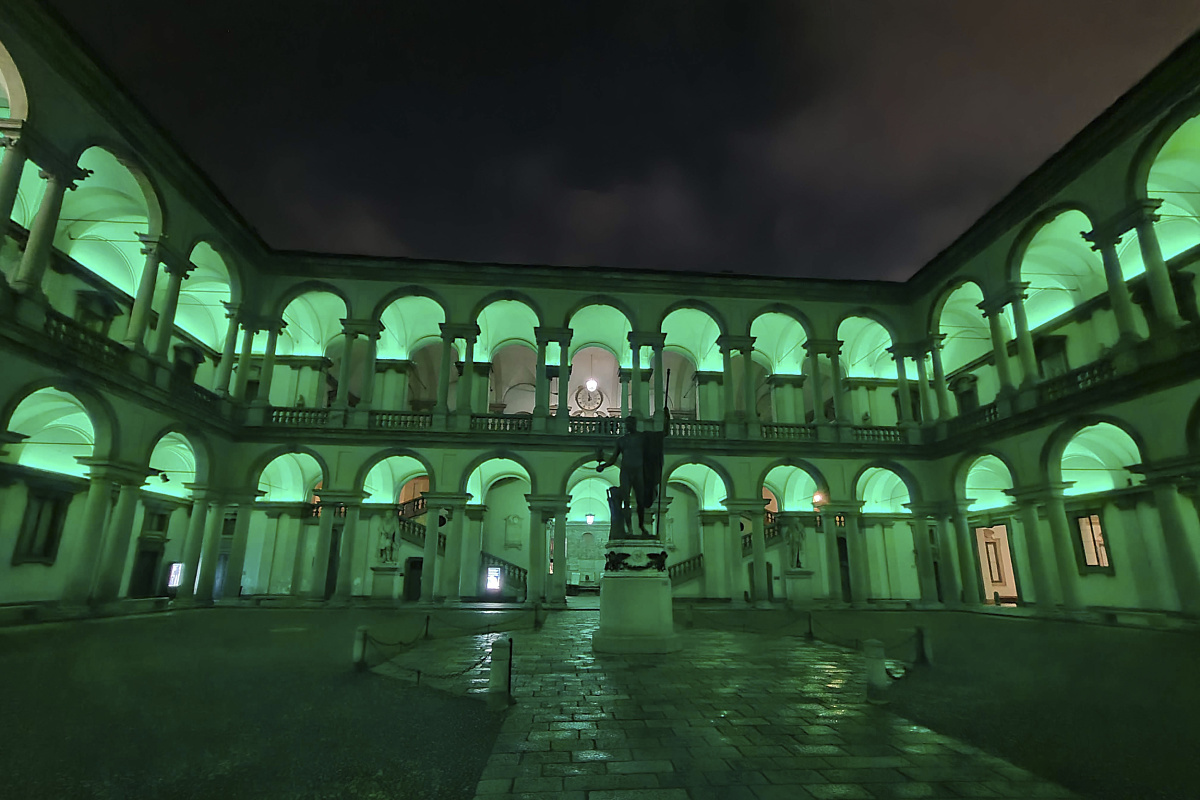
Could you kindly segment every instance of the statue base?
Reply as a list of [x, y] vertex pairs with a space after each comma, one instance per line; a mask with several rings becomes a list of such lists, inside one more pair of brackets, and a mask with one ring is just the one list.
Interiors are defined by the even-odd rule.
[[607, 547], [607, 567], [600, 581], [600, 628], [593, 636], [593, 651], [599, 653], [626, 654], [632, 653], [661, 654], [679, 651], [682, 647], [682, 639], [674, 630], [670, 576], [665, 568], [666, 554], [659, 539], [632, 539], [610, 540]]

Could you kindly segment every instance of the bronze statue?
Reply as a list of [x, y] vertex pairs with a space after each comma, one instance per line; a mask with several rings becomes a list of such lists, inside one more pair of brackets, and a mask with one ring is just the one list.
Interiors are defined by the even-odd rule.
[[614, 511], [619, 509], [621, 522], [613, 525], [612, 530], [622, 530], [628, 532], [628, 522], [631, 495], [636, 504], [640, 534], [630, 538], [656, 538], [646, 530], [645, 519], [646, 510], [653, 507], [658, 498], [662, 477], [664, 440], [669, 430], [670, 415], [664, 404], [662, 431], [639, 431], [636, 417], [630, 416], [625, 419], [625, 432], [618, 440], [611, 458], [600, 461], [596, 471], [600, 472], [620, 460], [620, 483], [615, 496], [610, 495], [610, 506]]

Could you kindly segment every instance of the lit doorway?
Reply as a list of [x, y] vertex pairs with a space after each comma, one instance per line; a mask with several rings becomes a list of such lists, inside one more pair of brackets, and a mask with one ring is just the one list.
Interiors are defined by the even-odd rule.
[[1008, 539], [1007, 525], [999, 524], [988, 527], [975, 528], [985, 604], [1007, 606], [1016, 606], [1019, 596], [1018, 587]]

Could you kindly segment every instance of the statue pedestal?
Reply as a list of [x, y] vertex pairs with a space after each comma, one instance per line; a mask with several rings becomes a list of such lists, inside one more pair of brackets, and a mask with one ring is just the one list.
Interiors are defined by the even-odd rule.
[[[619, 569], [607, 568], [600, 580], [600, 628], [593, 636], [593, 650], [598, 653], [639, 653], [656, 654], [674, 652], [682, 649], [682, 639], [674, 630], [670, 576], [665, 569], [665, 552], [662, 542], [657, 539], [610, 540], [606, 548], [609, 564], [619, 563]], [[654, 561], [661, 557], [664, 568], [661, 572]]]

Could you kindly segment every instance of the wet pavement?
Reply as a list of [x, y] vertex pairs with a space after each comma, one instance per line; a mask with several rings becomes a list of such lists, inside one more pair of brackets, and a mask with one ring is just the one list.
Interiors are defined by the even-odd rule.
[[[662, 656], [593, 655], [589, 642], [599, 620], [595, 612], [573, 611], [552, 615], [541, 630], [514, 632], [513, 704], [477, 786], [476, 800], [503, 798], [565, 798], [569, 800], [702, 799], [844, 798], [1075, 797], [1062, 787], [967, 744], [897, 716], [886, 707], [866, 704], [861, 657], [851, 651], [792, 634], [689, 629], [683, 652]], [[495, 634], [428, 642], [376, 668], [377, 673], [411, 685], [421, 669], [423, 684], [463, 695], [485, 692], [488, 665], [471, 666], [486, 655]]]

